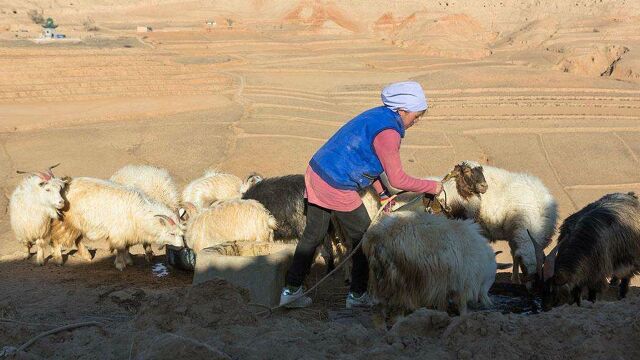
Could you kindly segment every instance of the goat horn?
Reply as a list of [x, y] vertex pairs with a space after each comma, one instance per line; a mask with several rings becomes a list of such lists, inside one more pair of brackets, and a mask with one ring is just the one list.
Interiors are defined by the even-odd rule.
[[54, 165], [48, 167], [47, 172], [47, 173], [51, 178], [55, 177], [52, 171], [52, 169], [60, 165], [60, 163], [58, 163]]
[[443, 183], [451, 179], [452, 178], [456, 177], [456, 175], [454, 171], [452, 171], [446, 175], [441, 182]]
[[555, 261], [557, 256], [559, 245], [556, 245], [545, 259], [543, 270], [543, 280], [545, 281], [553, 276], [555, 271]]
[[45, 181], [47, 181], [51, 179], [51, 177], [50, 175], [43, 172], [33, 172], [17, 170], [16, 173], [19, 174], [28, 174], [37, 176], [41, 179]]
[[544, 251], [540, 246], [535, 240], [528, 228], [527, 233], [531, 240], [534, 248], [536, 260], [536, 271], [538, 274], [540, 279], [542, 279], [544, 274], [543, 273], [543, 264], [545, 261], [545, 256]]
[[493, 254], [496, 256], [502, 253], [504, 251], [497, 251]]
[[165, 215], [158, 214], [153, 216], [158, 217], [164, 219], [168, 221], [170, 225], [174, 226], [176, 225], [174, 221], [169, 217]]
[[16, 170], [16, 173], [19, 174], [29, 174], [39, 176], [41, 176], [42, 173], [40, 172], [32, 171], [28, 171]]

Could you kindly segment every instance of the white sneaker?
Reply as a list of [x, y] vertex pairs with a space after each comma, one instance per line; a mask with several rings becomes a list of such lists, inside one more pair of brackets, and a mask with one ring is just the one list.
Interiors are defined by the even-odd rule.
[[371, 307], [376, 304], [373, 299], [369, 296], [367, 292], [365, 292], [358, 297], [352, 292], [349, 292], [347, 296], [345, 305], [346, 309], [350, 309], [356, 307]]
[[295, 291], [293, 291], [287, 287], [283, 288], [280, 299], [280, 306], [284, 306], [286, 308], [302, 308], [310, 306], [312, 303], [312, 299], [307, 296], [302, 296], [305, 290], [303, 286], [301, 286]]

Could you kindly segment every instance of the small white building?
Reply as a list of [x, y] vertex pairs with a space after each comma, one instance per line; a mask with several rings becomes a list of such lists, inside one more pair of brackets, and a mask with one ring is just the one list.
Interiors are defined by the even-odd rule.
[[42, 37], [46, 39], [52, 39], [57, 37], [56, 29], [59, 25], [55, 24], [52, 18], [47, 18], [45, 22], [42, 26], [43, 30], [42, 31]]
[[43, 28], [42, 35], [45, 38], [55, 38], [56, 33], [55, 29], [51, 28]]
[[137, 26], [136, 32], [141, 33], [152, 32], [152, 28], [147, 26]]

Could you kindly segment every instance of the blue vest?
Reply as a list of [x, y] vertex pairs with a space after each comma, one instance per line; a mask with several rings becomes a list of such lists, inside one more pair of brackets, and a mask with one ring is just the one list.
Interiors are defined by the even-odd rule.
[[405, 132], [404, 126], [399, 115], [386, 107], [382, 106], [364, 112], [348, 122], [337, 131], [315, 154], [310, 161], [311, 168], [326, 182], [334, 188], [345, 190], [358, 190], [368, 186], [382, 174], [383, 168], [373, 148], [373, 141], [377, 134], [386, 129], [395, 129], [403, 139]]

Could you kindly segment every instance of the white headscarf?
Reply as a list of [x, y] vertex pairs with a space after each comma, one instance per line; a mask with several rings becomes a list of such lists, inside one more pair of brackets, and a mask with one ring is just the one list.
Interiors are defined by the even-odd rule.
[[405, 82], [400, 82], [389, 85], [382, 90], [381, 97], [384, 105], [394, 111], [400, 110], [404, 110], [412, 112], [417, 112], [425, 110], [428, 108], [427, 101], [422, 88], [417, 82], [411, 81], [407, 81]]

